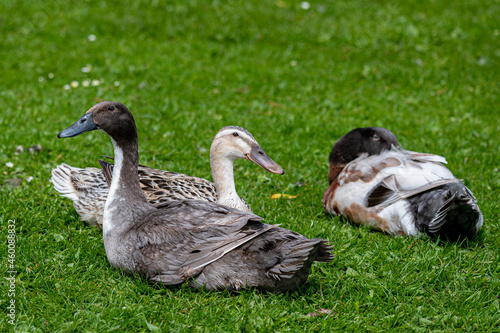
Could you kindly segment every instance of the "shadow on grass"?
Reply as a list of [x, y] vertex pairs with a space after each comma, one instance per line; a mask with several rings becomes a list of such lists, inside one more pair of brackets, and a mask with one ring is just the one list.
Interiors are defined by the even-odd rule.
[[314, 278], [310, 278], [302, 285], [296, 288], [298, 289], [282, 292], [274, 292], [255, 287], [250, 287], [239, 290], [229, 288], [221, 289], [207, 289], [203, 287], [195, 288], [189, 285], [191, 279], [186, 280], [184, 283], [177, 285], [166, 285], [156, 282], [152, 282], [146, 277], [136, 274], [130, 275], [123, 271], [120, 271], [120, 276], [131, 281], [136, 288], [136, 292], [147, 295], [153, 290], [160, 291], [165, 291], [170, 294], [164, 296], [174, 296], [180, 294], [196, 294], [202, 296], [209, 296], [228, 297], [230, 298], [239, 296], [244, 297], [257, 294], [264, 296], [270, 296], [283, 295], [295, 299], [299, 299], [305, 296], [311, 296], [321, 289], [320, 282]]

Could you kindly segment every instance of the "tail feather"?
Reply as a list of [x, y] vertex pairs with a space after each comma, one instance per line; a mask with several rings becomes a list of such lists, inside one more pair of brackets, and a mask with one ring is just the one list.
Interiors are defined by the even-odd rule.
[[105, 203], [108, 191], [107, 185], [101, 170], [94, 168], [88, 168], [84, 169], [72, 167], [66, 164], [61, 164], [52, 170], [52, 176], [50, 180], [54, 186], [54, 189], [62, 196], [68, 198], [73, 201], [74, 208], [80, 216], [80, 219], [87, 222], [92, 225], [102, 225], [102, 218], [104, 203]]
[[333, 260], [335, 256], [333, 253], [333, 247], [329, 242], [322, 239], [321, 240], [320, 245], [318, 248], [317, 257], [316, 255], [315, 261], [322, 262], [329, 262]]
[[415, 218], [418, 224], [424, 227], [427, 233], [433, 235], [441, 235], [453, 239], [463, 236], [470, 237], [476, 233], [482, 226], [483, 222], [483, 216], [471, 191], [461, 182], [456, 182], [439, 187], [432, 191], [429, 191], [409, 200], [411, 202], [418, 205], [418, 210], [415, 211]]
[[334, 256], [331, 252], [332, 250], [331, 246], [323, 239], [305, 239], [293, 247], [283, 261], [268, 270], [269, 275], [278, 280], [291, 278], [300, 270], [306, 266], [309, 266], [314, 261], [328, 262], [332, 260]]
[[73, 202], [79, 199], [81, 193], [75, 188], [74, 183], [72, 179], [73, 170], [81, 170], [83, 169], [74, 168], [66, 164], [62, 164], [56, 167], [58, 168], [52, 170], [52, 177], [50, 180], [53, 184], [55, 190], [59, 192], [61, 196], [71, 199]]

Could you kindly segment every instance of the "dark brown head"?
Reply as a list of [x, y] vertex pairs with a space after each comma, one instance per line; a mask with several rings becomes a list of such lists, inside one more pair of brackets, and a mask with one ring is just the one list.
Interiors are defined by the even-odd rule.
[[117, 102], [104, 101], [93, 106], [74, 124], [58, 134], [58, 138], [73, 137], [85, 132], [98, 129], [104, 131], [109, 135], [117, 142], [132, 139], [134, 136], [137, 137], [137, 133], [134, 119], [131, 113], [125, 105]]
[[391, 149], [391, 146], [400, 147], [396, 136], [390, 131], [384, 128], [376, 127], [368, 127], [364, 128], [357, 128], [346, 134], [338, 140], [332, 149], [329, 159], [330, 164], [339, 165], [344, 165], [352, 161], [358, 157], [363, 153], [367, 153], [369, 155], [376, 155]]

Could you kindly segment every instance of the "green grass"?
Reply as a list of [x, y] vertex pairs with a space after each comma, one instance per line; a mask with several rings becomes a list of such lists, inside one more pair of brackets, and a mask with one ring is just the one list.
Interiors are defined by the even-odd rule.
[[[500, 166], [500, 84], [500, 1], [459, 0], [455, 1], [312, 1], [310, 10], [300, 9], [300, 1], [189, 1], [181, 2], [145, 1], [126, 4], [119, 1], [32, 1], [4, 0], [0, 2], [0, 104], [0, 207], [2, 272], [7, 272], [7, 220], [16, 219], [17, 320], [15, 327], [18, 331], [66, 332], [147, 331], [257, 331], [261, 332], [330, 331], [500, 331], [500, 221], [499, 212]], [[50, 170], [62, 162], [79, 167], [96, 166], [100, 154], [113, 154], [109, 138], [98, 132], [60, 141], [55, 137], [99, 100], [118, 100], [131, 108], [139, 128], [141, 164], [210, 179], [208, 152], [203, 152], [220, 126], [241, 125], [253, 134], [267, 153], [287, 171], [284, 176], [271, 175], [249, 162], [237, 162], [236, 180], [240, 195], [269, 223], [276, 223], [309, 236], [331, 239], [337, 257], [332, 263], [314, 265], [309, 281], [300, 292], [272, 296], [251, 290], [237, 294], [159, 287], [112, 269], [106, 259], [100, 231], [79, 221], [70, 201], [59, 196], [49, 184]], [[484, 231], [472, 240], [459, 243], [438, 243], [426, 238], [396, 238], [351, 225], [322, 213], [321, 198], [327, 186], [328, 155], [334, 141], [354, 127], [383, 126], [395, 132], [404, 148], [446, 156], [449, 168], [475, 193], [485, 217]], [[7, 321], [8, 282], [1, 279], [0, 332], [14, 329]], [[40, 143], [45, 149], [40, 152], [15, 154], [17, 145], [28, 147]], [[300, 194], [294, 200], [270, 200], [272, 193]], [[5, 182], [14, 178], [23, 179], [19, 187], [5, 186]], [[83, 87], [86, 79], [101, 80], [98, 86]], [[80, 82], [76, 89], [62, 89], [73, 80]], [[89, 63], [92, 67], [88, 74], [80, 70]]]

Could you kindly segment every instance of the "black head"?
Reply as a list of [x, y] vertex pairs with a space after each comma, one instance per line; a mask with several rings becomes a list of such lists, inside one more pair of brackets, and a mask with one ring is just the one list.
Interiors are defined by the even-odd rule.
[[338, 140], [332, 149], [329, 159], [331, 164], [340, 165], [345, 165], [358, 157], [363, 153], [368, 153], [368, 155], [376, 155], [388, 150], [393, 146], [400, 148], [397, 138], [392, 132], [384, 128], [376, 127], [367, 127], [365, 128], [357, 128], [346, 134]]
[[99, 129], [105, 132], [113, 138], [117, 142], [122, 139], [137, 136], [137, 133], [134, 119], [131, 113], [125, 105], [117, 102], [104, 101], [93, 106], [74, 124], [58, 134], [58, 138], [73, 137], [88, 131]]

